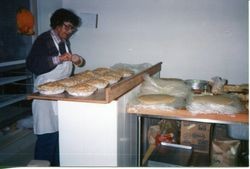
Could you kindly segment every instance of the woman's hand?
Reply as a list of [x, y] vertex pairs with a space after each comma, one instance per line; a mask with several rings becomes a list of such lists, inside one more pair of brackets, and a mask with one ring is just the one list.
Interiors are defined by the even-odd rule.
[[80, 67], [84, 65], [85, 65], [85, 60], [80, 56], [76, 54], [72, 54], [72, 62], [76, 65]]
[[68, 53], [65, 53], [59, 57], [60, 61], [61, 62], [68, 61], [72, 61], [72, 54]]

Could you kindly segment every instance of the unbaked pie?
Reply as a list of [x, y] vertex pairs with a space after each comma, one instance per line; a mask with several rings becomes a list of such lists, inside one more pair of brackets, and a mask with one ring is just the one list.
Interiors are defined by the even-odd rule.
[[86, 83], [99, 89], [102, 89], [106, 87], [109, 83], [108, 81], [101, 79], [92, 79], [86, 82]]
[[66, 90], [70, 95], [77, 96], [81, 96], [85, 97], [89, 96], [94, 93], [97, 89], [97, 88], [88, 84], [84, 83], [79, 83], [81, 84], [78, 84], [74, 86], [72, 86], [66, 89]]
[[49, 82], [38, 86], [37, 88], [38, 90], [41, 94], [50, 95], [58, 94], [63, 93], [65, 89], [64, 85], [61, 84], [57, 82]]

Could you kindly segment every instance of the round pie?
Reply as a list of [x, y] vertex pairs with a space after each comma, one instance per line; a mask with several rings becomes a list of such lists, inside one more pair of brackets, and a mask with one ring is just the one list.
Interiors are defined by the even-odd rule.
[[58, 94], [63, 93], [65, 89], [64, 85], [61, 84], [57, 82], [49, 82], [38, 86], [37, 88], [38, 90], [41, 94], [50, 95]]
[[109, 68], [103, 67], [99, 67], [101, 68], [97, 68], [93, 70], [94, 75], [95, 74], [99, 74], [102, 75], [112, 70]]
[[108, 81], [101, 79], [92, 79], [86, 82], [86, 83], [99, 89], [102, 89], [106, 87], [109, 83]]
[[97, 88], [88, 84], [84, 83], [79, 83], [81, 84], [78, 84], [74, 86], [72, 86], [66, 89], [66, 90], [70, 95], [77, 96], [82, 96], [86, 97], [89, 96], [94, 93], [97, 89]]
[[77, 81], [80, 82], [85, 82], [89, 80], [94, 78], [94, 75], [90, 74], [86, 74], [88, 73], [84, 74], [77, 74], [72, 77], [73, 78]]
[[105, 75], [109, 75], [114, 76], [120, 79], [121, 78], [124, 76], [120, 73], [115, 71], [110, 71], [104, 74]]
[[113, 84], [119, 81], [121, 77], [116, 76], [112, 75], [102, 75], [104, 76], [100, 76], [98, 79], [106, 80], [107, 81], [111, 84]]
[[83, 72], [81, 72], [74, 75], [83, 75], [88, 74], [86, 75], [94, 76], [95, 74], [90, 70], [86, 70]]
[[75, 85], [79, 83], [78, 81], [71, 77], [70, 78], [66, 78], [61, 80], [58, 80], [57, 82], [65, 86], [66, 87], [74, 86]]
[[117, 72], [121, 74], [123, 78], [124, 77], [128, 77], [134, 75], [134, 71], [133, 71], [129, 69], [121, 68], [119, 68], [115, 70]]
[[142, 95], [138, 97], [138, 99], [141, 103], [146, 104], [169, 104], [174, 102], [175, 101], [175, 97], [173, 96], [162, 94], [150, 94], [146, 95]]

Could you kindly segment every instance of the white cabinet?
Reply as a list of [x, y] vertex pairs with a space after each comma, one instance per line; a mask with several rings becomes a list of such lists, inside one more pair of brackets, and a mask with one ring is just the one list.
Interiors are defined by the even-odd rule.
[[0, 128], [1, 128], [12, 123], [20, 118], [21, 118], [31, 113], [30, 109], [31, 109], [30, 101], [26, 101], [27, 94], [32, 92], [32, 76], [31, 74], [27, 72], [25, 65], [25, 60], [15, 60], [17, 61], [12, 61], [4, 62], [0, 63]]
[[59, 132], [60, 148], [60, 162], [61, 166], [87, 166], [132, 167], [137, 166], [137, 121], [135, 116], [126, 113], [126, 103], [138, 93], [138, 88], [135, 88], [118, 99], [106, 104], [64, 101], [58, 101]]

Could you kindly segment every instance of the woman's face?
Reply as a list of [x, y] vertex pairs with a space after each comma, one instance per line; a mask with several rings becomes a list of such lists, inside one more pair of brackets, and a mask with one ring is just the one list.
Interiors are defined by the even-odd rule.
[[63, 40], [69, 39], [72, 34], [76, 31], [76, 29], [73, 25], [72, 23], [68, 22], [64, 22], [63, 25], [59, 26], [57, 26], [55, 30], [60, 38]]

